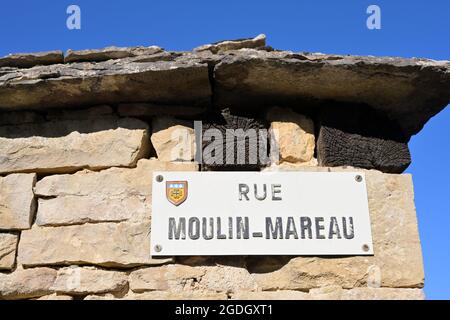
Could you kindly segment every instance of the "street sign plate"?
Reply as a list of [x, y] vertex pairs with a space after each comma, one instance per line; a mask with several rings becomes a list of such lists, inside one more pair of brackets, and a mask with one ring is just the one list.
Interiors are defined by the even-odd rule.
[[153, 177], [152, 196], [151, 256], [238, 255], [373, 255], [373, 250], [367, 193], [364, 173], [358, 172], [156, 172]]

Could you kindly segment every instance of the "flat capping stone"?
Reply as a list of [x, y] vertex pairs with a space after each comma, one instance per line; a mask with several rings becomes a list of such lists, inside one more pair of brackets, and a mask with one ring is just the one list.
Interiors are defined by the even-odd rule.
[[57, 50], [53, 51], [30, 53], [22, 53], [10, 54], [6, 56], [0, 58], [0, 68], [6, 67], [21, 68], [29, 68], [40, 65], [49, 65], [63, 63], [64, 61], [64, 56], [62, 51]]
[[57, 51], [44, 53], [11, 55], [0, 59], [0, 109], [36, 109], [56, 107], [69, 108], [98, 104], [138, 103], [146, 101], [163, 105], [193, 105], [210, 106], [211, 99], [217, 108], [230, 107], [244, 109], [254, 106], [282, 105], [288, 107], [297, 106], [304, 101], [333, 101], [368, 105], [397, 123], [407, 138], [419, 132], [426, 122], [450, 103], [450, 61], [436, 61], [428, 59], [414, 58], [360, 56], [269, 50], [265, 49], [265, 35], [260, 35], [254, 38], [221, 41], [196, 48], [191, 52], [158, 53], [159, 47], [108, 48], [96, 50], [84, 50], [73, 52], [75, 61], [93, 58], [103, 60], [99, 62], [88, 61], [63, 64], [63, 52]]

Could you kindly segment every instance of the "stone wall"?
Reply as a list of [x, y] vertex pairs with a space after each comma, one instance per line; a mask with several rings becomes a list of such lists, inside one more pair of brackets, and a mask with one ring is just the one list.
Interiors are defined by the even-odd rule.
[[[265, 46], [265, 36], [253, 39], [224, 42], [200, 47], [189, 53], [166, 52], [159, 47], [72, 51], [64, 58], [59, 52], [33, 55], [16, 55], [0, 59], [0, 299], [285, 299], [423, 299], [424, 274], [411, 175], [399, 173], [409, 164], [408, 139], [449, 99], [439, 93], [449, 87], [450, 64], [425, 60], [383, 60], [280, 52]], [[150, 256], [150, 236], [152, 175], [154, 171], [187, 171], [206, 170], [202, 164], [194, 162], [194, 143], [193, 120], [211, 119], [211, 112], [218, 114], [223, 107], [231, 107], [231, 113], [240, 115], [233, 119], [256, 119], [272, 132], [279, 132], [271, 141], [279, 150], [280, 158], [258, 170], [365, 171], [375, 254], [371, 256], [294, 257], [290, 256], [181, 257], [155, 259]], [[370, 108], [382, 119], [380, 111], [389, 109], [389, 126], [395, 134], [372, 136], [373, 130], [349, 130], [347, 126], [335, 126], [322, 112], [329, 114], [323, 104], [340, 108], [342, 101], [364, 105], [374, 102]], [[341, 76], [357, 83], [363, 73], [374, 71], [374, 75], [364, 88], [338, 85]], [[181, 153], [172, 152], [179, 141], [174, 141], [173, 132], [183, 128], [188, 138]], [[384, 80], [375, 77], [392, 78], [401, 90], [396, 92], [386, 87], [373, 89]], [[439, 72], [442, 76], [433, 89], [439, 96], [424, 95], [424, 89]], [[299, 77], [305, 76], [304, 67], [312, 72], [311, 78], [301, 86]], [[411, 95], [417, 96], [414, 105], [405, 106], [404, 98]], [[310, 83], [331, 76], [322, 87]], [[249, 102], [252, 107], [242, 114], [243, 102]], [[416, 77], [422, 77], [422, 87], [415, 84]], [[308, 98], [314, 97], [323, 100], [320, 105]], [[385, 90], [379, 98], [373, 90]], [[365, 110], [357, 122], [364, 123]], [[328, 102], [332, 94], [339, 102]], [[377, 68], [391, 72], [381, 74]], [[384, 151], [383, 161], [377, 161]]]

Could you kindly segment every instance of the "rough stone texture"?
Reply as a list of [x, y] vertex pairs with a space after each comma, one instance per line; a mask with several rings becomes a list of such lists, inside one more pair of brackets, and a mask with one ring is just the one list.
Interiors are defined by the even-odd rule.
[[239, 291], [231, 295], [231, 300], [311, 300], [310, 294], [301, 291], [285, 290], [279, 291], [257, 291], [253, 292], [245, 291]]
[[201, 291], [197, 292], [196, 291], [186, 292], [178, 292], [156, 291], [151, 292], [147, 292], [140, 294], [129, 294], [124, 297], [125, 300], [226, 300], [228, 296], [224, 293], [208, 292]]
[[156, 46], [144, 47], [133, 47], [129, 48], [115, 47], [113, 46], [102, 49], [84, 50], [75, 51], [73, 50], [68, 50], [64, 59], [65, 63], [80, 62], [97, 62], [106, 61], [112, 59], [120, 59], [129, 57], [133, 57], [141, 55], [151, 55], [162, 52], [164, 50], [161, 48]]
[[30, 68], [35, 66], [42, 65], [58, 64], [63, 63], [64, 58], [62, 51], [50, 51], [46, 52], [30, 53], [25, 53], [11, 54], [7, 56], [0, 58], [0, 68], [4, 67], [25, 68]]
[[135, 166], [139, 159], [148, 155], [150, 146], [147, 124], [139, 120], [130, 118], [119, 118], [112, 116], [106, 116], [100, 119], [79, 120], [69, 120], [63, 121], [0, 127], [0, 173], [23, 172], [55, 173], [66, 172], [72, 172], [82, 168], [88, 168], [97, 170], [113, 166]]
[[51, 288], [56, 278], [56, 270], [48, 268], [35, 268], [31, 269], [17, 270], [10, 274], [4, 274], [0, 273], [0, 299], [23, 299], [44, 296], [52, 293]]
[[[35, 212], [35, 202], [33, 190], [36, 180], [36, 174], [12, 174], [4, 177], [0, 177], [0, 230], [16, 230], [29, 229]], [[2, 148], [0, 144], [0, 149]]]
[[319, 289], [311, 289], [308, 293], [299, 291], [286, 290], [274, 291], [264, 291], [252, 292], [242, 291], [232, 295], [232, 299], [237, 300], [424, 300], [424, 295], [422, 289], [381, 288], [356, 288], [348, 290], [345, 290], [341, 288], [330, 288], [326, 287]]
[[265, 46], [265, 36], [252, 39], [220, 42], [198, 48], [193, 52], [163, 52], [152, 54], [145, 53], [145, 48], [135, 56], [133, 48], [113, 49], [104, 51], [86, 50], [84, 55], [90, 59], [101, 59], [118, 58], [109, 61], [59, 64], [22, 69], [3, 67], [0, 72], [0, 109], [37, 109], [57, 107], [77, 107], [96, 104], [107, 104], [149, 102], [166, 105], [186, 105], [209, 106], [214, 86], [214, 103], [221, 108], [230, 106], [241, 108], [281, 105], [318, 107], [325, 101], [362, 104], [370, 106], [397, 123], [407, 138], [418, 132], [429, 119], [445, 107], [450, 101], [450, 62], [414, 58], [370, 57], [348, 56], [269, 50]]
[[0, 233], [0, 270], [10, 270], [14, 267], [15, 263], [16, 250], [18, 241], [18, 235], [6, 233]]
[[267, 118], [271, 123], [270, 129], [272, 138], [271, 148], [277, 148], [279, 155], [279, 159], [275, 159], [281, 162], [302, 163], [311, 161], [313, 159], [315, 146], [314, 127], [313, 121], [309, 118], [303, 115], [296, 113], [291, 110], [276, 107], [269, 110]]
[[[63, 65], [61, 52], [0, 57], [0, 225], [0, 270], [0, 295], [0, 299], [72, 299], [71, 295], [88, 299], [324, 299], [423, 299], [423, 268], [410, 175], [387, 175], [376, 171], [366, 171], [375, 256], [294, 257], [290, 256], [196, 257], [154, 259], [150, 257], [151, 184], [153, 171], [198, 169], [194, 163], [169, 164], [156, 160], [138, 160], [151, 154], [151, 140], [160, 159], [192, 161], [192, 154], [172, 157], [172, 133], [177, 127], [186, 126], [184, 120], [203, 119], [205, 129], [267, 129], [266, 119], [280, 132], [281, 166], [273, 165], [265, 170], [357, 171], [353, 168], [319, 168], [314, 157], [314, 130], [317, 135], [317, 156], [321, 165], [333, 166], [348, 165], [400, 173], [410, 162], [407, 144], [411, 135], [418, 132], [427, 120], [450, 102], [450, 62], [414, 59], [342, 56], [275, 51], [265, 45], [265, 36], [225, 42], [195, 48], [194, 52], [167, 52], [157, 47], [70, 51]], [[38, 171], [41, 180], [35, 188], [39, 201], [36, 223], [31, 227], [35, 212], [33, 188]], [[259, 169], [262, 165], [253, 166], [203, 166], [203, 169]], [[265, 119], [260, 119], [267, 107], [280, 106], [271, 110]], [[315, 128], [308, 116], [317, 120]], [[151, 120], [153, 137], [147, 125]], [[139, 117], [146, 121], [120, 117]], [[79, 169], [104, 170], [99, 172]]]
[[364, 287], [347, 290], [343, 290], [342, 288], [330, 287], [325, 287], [317, 289], [313, 289], [308, 293], [314, 300], [424, 300], [425, 297], [422, 289], [385, 288], [370, 288]]
[[[281, 164], [283, 167], [283, 169], [295, 170], [296, 168], [309, 167], [316, 167], [318, 166], [318, 162], [316, 158], [312, 158], [310, 161], [306, 162], [299, 162], [295, 163], [283, 162]], [[279, 165], [281, 165], [274, 162], [269, 166], [268, 166], [262, 170], [272, 170], [276, 171], [280, 169]]]
[[201, 267], [195, 267], [179, 265], [166, 265], [168, 266], [146, 268], [133, 271], [130, 275], [130, 289], [134, 292], [138, 293], [148, 291], [165, 291], [167, 290], [175, 292], [179, 291], [196, 289], [198, 282], [204, 275], [206, 271]]
[[23, 232], [19, 244], [18, 262], [26, 266], [49, 265], [92, 264], [110, 267], [130, 267], [139, 265], [164, 263], [171, 260], [163, 259], [151, 259], [150, 254], [150, 243], [149, 239], [150, 219], [139, 223], [107, 223], [91, 224], [57, 227], [41, 227], [35, 226], [31, 229]]
[[109, 292], [117, 292], [126, 289], [128, 282], [126, 273], [111, 271], [101, 270], [91, 267], [80, 268], [78, 267], [68, 267], [58, 270], [57, 277], [55, 282], [51, 289], [57, 293], [77, 295], [98, 294]]
[[317, 144], [317, 152], [320, 166], [340, 166], [349, 165], [355, 167], [370, 169], [375, 169], [389, 173], [401, 173], [408, 167], [411, 162], [411, 157], [407, 143], [384, 139], [364, 136], [356, 133], [348, 133], [339, 129], [321, 126], [320, 133]]
[[361, 106], [355, 106], [351, 107], [347, 106], [339, 109], [334, 107], [322, 108], [320, 116], [320, 130], [317, 143], [317, 153], [320, 166], [338, 166], [349, 165], [356, 167], [370, 169], [376, 169], [384, 172], [397, 173], [403, 172], [409, 165], [411, 161], [411, 157], [406, 139], [397, 125], [369, 110], [365, 109]]
[[48, 295], [41, 297], [35, 300], [73, 300], [73, 298], [72, 296], [64, 295], [60, 295], [55, 293], [55, 294]]
[[175, 292], [191, 290], [195, 290], [207, 292], [222, 292], [227, 293], [242, 290], [250, 291], [256, 290], [257, 286], [255, 281], [248, 271], [244, 268], [236, 266], [224, 266], [220, 265], [214, 266], [195, 266], [173, 265], [147, 268], [135, 271], [130, 274], [130, 289], [134, 292], [138, 293], [148, 291], [168, 291]]
[[125, 168], [112, 168], [98, 172], [86, 171], [80, 171], [72, 175], [54, 175], [46, 177], [37, 183], [35, 192], [39, 199], [39, 205], [35, 223], [40, 226], [50, 226], [67, 225], [87, 223], [132, 221], [139, 222], [150, 218], [151, 212], [151, 202], [153, 171], [196, 171], [198, 167], [195, 163], [169, 163], [154, 159], [150, 160], [141, 159], [138, 163], [136, 168], [131, 169]]
[[156, 151], [159, 160], [164, 161], [191, 161], [194, 159], [195, 151], [195, 136], [193, 126], [193, 124], [185, 121], [181, 121], [171, 117], [157, 117], [152, 122], [152, 132], [151, 139], [152, 145]]
[[95, 300], [93, 301], [102, 300], [119, 300], [119, 298], [118, 298], [112, 294], [108, 293], [107, 294], [97, 295], [90, 295], [86, 296], [83, 300]]
[[120, 116], [136, 117], [149, 119], [156, 116], [167, 115], [187, 117], [191, 117], [199, 115], [207, 110], [206, 108], [201, 106], [175, 105], [163, 105], [151, 103], [128, 103], [124, 104], [120, 104], [118, 107], [118, 112]]
[[[362, 286], [402, 288], [422, 288], [424, 283], [424, 274], [420, 243], [417, 225], [411, 176], [407, 174], [400, 175], [386, 174], [373, 170], [359, 170], [352, 168], [322, 168], [298, 167], [294, 170], [315, 171], [365, 171], [371, 222], [374, 250], [374, 256], [343, 257], [249, 257], [247, 263], [248, 268], [255, 278], [261, 290], [305, 290], [333, 285], [337, 285], [345, 289]], [[286, 170], [283, 166], [279, 166], [278, 170]]]
[[218, 53], [223, 51], [236, 50], [244, 48], [258, 48], [266, 46], [266, 37], [263, 33], [253, 38], [240, 39], [234, 40], [230, 40], [222, 41], [211, 44], [203, 45], [194, 49], [194, 51], [200, 52], [201, 51], [209, 51], [213, 53]]
[[[2, 69], [0, 73], [0, 109], [30, 109], [78, 107], [91, 105], [142, 102], [150, 101], [155, 103], [168, 104], [209, 105], [211, 101], [211, 90], [209, 81], [208, 66], [199, 58], [192, 55], [182, 56], [170, 56], [170, 61], [155, 61], [149, 56], [140, 56], [100, 62], [90, 62], [63, 64], [36, 67], [28, 69]], [[158, 57], [163, 60], [166, 58]]]
[[86, 296], [84, 300], [226, 300], [228, 296], [224, 293], [221, 293], [197, 291], [184, 291], [180, 292], [158, 291], [151, 291], [138, 294], [131, 292], [126, 295], [122, 297], [116, 297], [110, 294], [102, 295], [92, 295]]
[[277, 51], [269, 52], [261, 50], [244, 49], [237, 51], [233, 51], [223, 57], [214, 69], [215, 90], [215, 103], [224, 106], [232, 105], [247, 108], [251, 106], [257, 107], [283, 104], [292, 106], [307, 105], [314, 107], [323, 100], [330, 100], [339, 102], [367, 104], [397, 123], [407, 136], [418, 132], [428, 119], [445, 107], [450, 101], [450, 62], [421, 59], [387, 58], [294, 53], [285, 51], [281, 52]]
[[[78, 224], [87, 222], [106, 222], [92, 224], [52, 227], [41, 227], [37, 225], [22, 234], [20, 243], [18, 260], [25, 266], [37, 265], [92, 264], [107, 266], [128, 267], [138, 265], [166, 263], [172, 259], [151, 259], [150, 254], [150, 215], [151, 187], [154, 171], [194, 171], [198, 166], [192, 163], [169, 163], [143, 159], [135, 169], [124, 169], [114, 168], [96, 173], [84, 171], [71, 175], [50, 176], [41, 180], [35, 190], [40, 196], [49, 197], [54, 199], [40, 199], [40, 205], [37, 216], [37, 224], [46, 225], [57, 225]], [[120, 223], [107, 222], [106, 221], [125, 221]], [[59, 208], [56, 212], [51, 208]]]
[[225, 292], [229, 293], [234, 292], [241, 290], [250, 291], [256, 290], [258, 285], [254, 278], [245, 268], [238, 266], [217, 266], [213, 267], [206, 267], [206, 273], [200, 282], [200, 286], [208, 290], [220, 292]]

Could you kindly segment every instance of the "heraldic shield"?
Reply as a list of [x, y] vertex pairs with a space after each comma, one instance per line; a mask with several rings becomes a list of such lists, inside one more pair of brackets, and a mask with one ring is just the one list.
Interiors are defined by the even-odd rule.
[[186, 181], [167, 181], [166, 184], [166, 196], [169, 202], [176, 206], [178, 206], [184, 202], [187, 198], [188, 194], [188, 182]]

